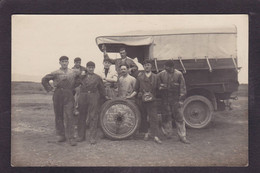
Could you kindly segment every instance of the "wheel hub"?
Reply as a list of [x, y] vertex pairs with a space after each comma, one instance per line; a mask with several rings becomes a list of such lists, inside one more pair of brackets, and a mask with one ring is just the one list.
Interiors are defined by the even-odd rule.
[[114, 120], [117, 125], [121, 125], [125, 118], [124, 119], [124, 114], [127, 114], [125, 113], [117, 112], [119, 113], [115, 115]]
[[200, 128], [204, 127], [210, 122], [212, 113], [212, 109], [209, 101], [204, 98], [201, 96], [192, 96], [186, 101], [183, 112], [185, 121], [186, 124], [190, 127], [196, 128]]
[[196, 111], [192, 111], [191, 116], [195, 118], [198, 118], [199, 115], [199, 111], [195, 110]]
[[[119, 101], [115, 100], [111, 100], [110, 102], [109, 100], [107, 106], [102, 108], [103, 109], [101, 115], [102, 115], [101, 120], [101, 125], [106, 135], [115, 139], [120, 139], [125, 138], [133, 134], [138, 127], [139, 118], [140, 114], [136, 108], [135, 105], [126, 101], [120, 100]], [[137, 113], [137, 115], [134, 114]]]

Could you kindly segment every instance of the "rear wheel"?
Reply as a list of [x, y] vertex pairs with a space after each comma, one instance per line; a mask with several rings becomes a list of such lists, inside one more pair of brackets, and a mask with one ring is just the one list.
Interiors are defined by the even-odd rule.
[[106, 102], [101, 108], [100, 121], [102, 129], [106, 136], [112, 139], [124, 139], [134, 134], [135, 132], [139, 127], [141, 118], [140, 117], [140, 113], [138, 107], [132, 102], [128, 100], [118, 99], [114, 99], [116, 100], [111, 100]]
[[185, 122], [188, 127], [195, 128], [203, 128], [207, 126], [210, 122], [212, 118], [213, 111], [213, 107], [210, 101], [205, 97], [197, 95], [195, 95], [188, 97], [184, 102], [183, 110], [184, 118]]

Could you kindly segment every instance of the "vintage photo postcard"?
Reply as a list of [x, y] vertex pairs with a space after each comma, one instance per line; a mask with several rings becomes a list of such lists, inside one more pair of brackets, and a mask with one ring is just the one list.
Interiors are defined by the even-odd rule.
[[12, 15], [11, 42], [12, 67], [11, 72], [12, 79], [11, 112], [11, 167], [82, 167], [98, 167], [107, 166], [116, 167], [127, 166], [156, 167], [197, 166], [245, 167], [249, 165], [248, 156], [248, 15], [26, 15]]

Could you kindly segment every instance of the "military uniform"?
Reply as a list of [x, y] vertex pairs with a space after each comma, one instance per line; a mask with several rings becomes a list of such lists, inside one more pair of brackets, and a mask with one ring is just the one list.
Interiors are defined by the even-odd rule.
[[175, 69], [173, 73], [169, 73], [165, 70], [159, 73], [158, 76], [158, 80], [159, 84], [164, 84], [166, 89], [162, 90], [162, 96], [163, 110], [162, 115], [163, 124], [166, 130], [168, 136], [170, 136], [172, 131], [172, 117], [174, 118], [177, 128], [177, 132], [180, 139], [186, 138], [186, 131], [183, 113], [182, 114], [181, 108], [181, 104], [180, 106], [179, 101], [183, 101], [184, 97], [186, 94], [186, 87], [184, 78], [181, 72]]
[[85, 140], [86, 128], [86, 119], [88, 115], [89, 120], [90, 132], [90, 139], [91, 141], [95, 140], [97, 131], [98, 118], [98, 114], [100, 109], [100, 107], [102, 100], [105, 96], [105, 90], [101, 77], [95, 74], [89, 74], [87, 73], [81, 80], [80, 94], [79, 99], [79, 109], [78, 130], [78, 136], [80, 141]]
[[[157, 113], [157, 107], [155, 99], [157, 89], [158, 85], [157, 76], [151, 72], [149, 77], [144, 73], [146, 72], [143, 72], [138, 74], [137, 80], [136, 91], [138, 91], [138, 96], [142, 101], [140, 102], [141, 104], [140, 108], [141, 107], [143, 111], [142, 117], [142, 121], [141, 122], [145, 129], [146, 133], [148, 132], [148, 127], [150, 124], [149, 131], [150, 129], [150, 134], [153, 138], [154, 137], [158, 136], [159, 128], [158, 126], [159, 122], [158, 116]], [[153, 95], [154, 99], [152, 101], [148, 102], [144, 102], [142, 99], [142, 97], [145, 92], [149, 92]], [[149, 118], [149, 124], [147, 121], [147, 115]]]
[[[53, 72], [49, 74], [42, 78], [42, 84], [47, 92], [51, 91], [54, 89], [53, 100], [54, 109], [55, 117], [55, 121], [56, 133], [61, 137], [66, 137], [67, 140], [72, 140], [74, 137], [74, 126], [75, 118], [73, 115], [74, 99], [73, 94], [73, 90], [76, 86], [76, 79], [79, 75], [80, 74], [71, 69], [63, 70], [64, 69], [60, 69], [58, 70]], [[54, 88], [52, 87], [48, 81], [53, 80], [53, 84]]]

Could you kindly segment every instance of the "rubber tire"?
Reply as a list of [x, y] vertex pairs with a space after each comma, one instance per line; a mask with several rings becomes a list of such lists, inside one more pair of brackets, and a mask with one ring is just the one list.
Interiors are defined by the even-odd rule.
[[[184, 120], [187, 126], [187, 127], [199, 129], [204, 128], [209, 125], [210, 121], [211, 122], [213, 111], [213, 106], [212, 104], [206, 97], [198, 95], [194, 95], [189, 97], [184, 101], [183, 106], [183, 108]], [[201, 124], [194, 124], [190, 121], [189, 121], [187, 117], [189, 116], [186, 111], [193, 102], [195, 103], [197, 103], [195, 102], [204, 104], [205, 108], [209, 109], [204, 111], [206, 111], [206, 117]]]
[[[100, 123], [102, 130], [106, 136], [107, 137], [111, 139], [118, 140], [126, 139], [133, 135], [139, 128], [141, 120], [141, 114], [138, 108], [135, 104], [128, 100], [117, 98], [112, 100], [107, 101], [103, 104], [101, 108], [100, 118]], [[111, 132], [107, 130], [102, 120], [105, 115], [105, 112], [112, 106], [116, 104], [122, 104], [126, 105], [135, 113], [136, 119], [137, 122], [136, 122], [134, 127], [130, 132], [123, 135], [118, 135]]]

